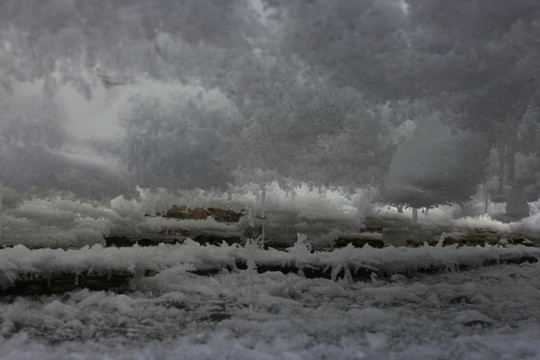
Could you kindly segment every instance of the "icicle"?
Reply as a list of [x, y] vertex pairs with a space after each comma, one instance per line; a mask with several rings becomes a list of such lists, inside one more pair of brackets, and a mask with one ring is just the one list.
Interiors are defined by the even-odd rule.
[[345, 282], [348, 284], [352, 284], [353, 282], [353, 280], [351, 272], [349, 268], [350, 267], [345, 267], [344, 278]]
[[295, 265], [298, 270], [298, 275], [305, 278], [304, 268], [303, 257], [311, 252], [311, 245], [307, 241], [307, 236], [301, 233], [297, 233], [297, 241], [289, 251], [294, 254], [296, 258]]
[[248, 279], [247, 294], [247, 300], [251, 310], [254, 300], [254, 277], [256, 270], [256, 266], [255, 259], [257, 251], [259, 248], [258, 240], [260, 239], [254, 240], [248, 239], [245, 246], [246, 251], [247, 263], [247, 273]]
[[266, 187], [264, 183], [261, 188], [261, 214], [263, 218], [265, 217], [265, 213], [266, 195]]
[[51, 285], [52, 276], [52, 272], [49, 272], [47, 282], [47, 287], [50, 287]]
[[343, 267], [340, 263], [339, 265], [335, 266], [332, 267], [331, 275], [331, 279], [332, 281], [336, 281], [338, 276], [340, 272]]
[[266, 218], [265, 214], [266, 194], [266, 188], [265, 184], [262, 185], [261, 194], [261, 216], [263, 220], [261, 238], [261, 243], [263, 243], [264, 245], [266, 233]]
[[442, 246], [445, 239], [446, 239], [447, 235], [446, 231], [445, 233], [444, 231], [439, 237], [437, 244], [437, 246]]
[[484, 214], [488, 214], [489, 204], [490, 196], [488, 191], [487, 190], [487, 186], [484, 186]]
[[75, 284], [76, 286], [79, 285], [79, 273], [77, 270], [75, 277]]
[[255, 226], [255, 224], [253, 214], [253, 208], [251, 207], [249, 207], [248, 212], [248, 221], [249, 227], [254, 228]]

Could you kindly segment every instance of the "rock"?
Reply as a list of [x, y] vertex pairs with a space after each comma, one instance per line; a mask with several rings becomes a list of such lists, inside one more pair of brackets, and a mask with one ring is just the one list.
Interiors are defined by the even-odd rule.
[[366, 245], [366, 244], [374, 248], [383, 248], [385, 245], [382, 239], [382, 234], [380, 233], [362, 232], [364, 233], [355, 233], [341, 234], [334, 242], [334, 248], [341, 248], [347, 246], [349, 243], [355, 247], [362, 247]]
[[443, 246], [447, 246], [456, 244], [459, 246], [479, 246], [483, 247], [487, 245], [496, 246], [494, 245], [509, 246], [514, 245], [535, 246], [533, 242], [521, 234], [515, 233], [498, 233], [490, 230], [480, 229], [461, 229], [461, 230], [447, 234], [443, 242]]
[[202, 234], [193, 238], [193, 241], [206, 245], [213, 245], [217, 246], [221, 245], [224, 240], [228, 245], [237, 244], [242, 244], [242, 240], [236, 236], [232, 236], [226, 237], [218, 235], [210, 234]]
[[517, 245], [521, 245], [525, 246], [532, 247], [534, 246], [533, 242], [523, 237], [514, 237], [516, 238], [511, 238], [507, 239], [508, 244]]
[[361, 233], [369, 232], [370, 233], [382, 233], [383, 231], [383, 227], [381, 226], [372, 225], [370, 226], [366, 226], [362, 227], [359, 231]]
[[210, 214], [209, 212], [200, 207], [193, 209], [188, 208], [185, 206], [181, 206], [173, 205], [172, 208], [167, 211], [164, 217], [185, 220], [203, 220], [207, 219]]
[[443, 239], [442, 246], [444, 247], [453, 245], [457, 244], [459, 246], [463, 246], [464, 244], [462, 240], [463, 239], [456, 239], [450, 236]]
[[158, 245], [159, 242], [154, 241], [148, 238], [144, 238], [142, 239], [137, 241], [137, 244], [142, 247], [154, 246]]
[[237, 223], [243, 215], [242, 211], [240, 212], [236, 212], [232, 209], [221, 207], [212, 207], [207, 209], [207, 210], [201, 207], [197, 207], [193, 209], [183, 206], [173, 205], [173, 207], [168, 210], [164, 217], [186, 220], [186, 219], [193, 220], [204, 220], [211, 217], [218, 222], [231, 223]]
[[188, 209], [188, 219], [197, 220], [204, 220], [208, 218], [211, 214], [207, 211], [204, 209], [200, 207], [198, 207], [194, 209]]
[[111, 246], [120, 247], [132, 247], [135, 242], [123, 236], [111, 236], [107, 237], [104, 237], [106, 244], [107, 247], [113, 247]]
[[226, 208], [222, 207], [213, 207], [208, 209], [208, 213], [218, 222], [234, 223], [238, 223], [243, 215], [243, 210], [236, 212], [231, 209]]
[[407, 246], [417, 248], [415, 247], [420, 247], [422, 244], [418, 241], [411, 239], [407, 239], [406, 242], [407, 242]]
[[185, 206], [181, 206], [173, 205], [172, 208], [167, 211], [163, 217], [173, 218], [180, 219], [187, 219], [188, 217], [188, 208]]

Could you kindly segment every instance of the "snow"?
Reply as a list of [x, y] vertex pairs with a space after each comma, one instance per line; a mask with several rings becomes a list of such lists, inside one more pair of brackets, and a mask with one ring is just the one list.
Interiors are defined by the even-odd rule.
[[[183, 243], [129, 248], [104, 247], [103, 235], [119, 232], [144, 233], [174, 232], [183, 229], [214, 232], [218, 234], [237, 234], [250, 223], [247, 216], [237, 224], [218, 223], [212, 219], [197, 221], [142, 216], [143, 212], [163, 211], [173, 202], [209, 206], [195, 201], [195, 195], [186, 193], [176, 199], [165, 193], [151, 193], [141, 189], [139, 199], [116, 198], [109, 204], [93, 204], [59, 198], [19, 200], [2, 211], [2, 241], [6, 244], [20, 244], [0, 250], [0, 288], [10, 288], [17, 279], [69, 272], [73, 278], [112, 273], [133, 274], [130, 287], [107, 291], [93, 291], [83, 288], [60, 294], [19, 297], [12, 295], [0, 295], [0, 359], [178, 359], [326, 359], [537, 359], [540, 355], [540, 292], [538, 263], [507, 264], [508, 260], [540, 259], [540, 248], [519, 246], [422, 246], [415, 248], [396, 246], [356, 248], [349, 246], [331, 251], [313, 251], [320, 244], [340, 236], [359, 236], [380, 239], [381, 233], [357, 233], [343, 227], [361, 214], [375, 213], [387, 220], [396, 220], [406, 233], [415, 229], [406, 216], [389, 210], [365, 207], [361, 193], [348, 198], [338, 191], [326, 193], [299, 187], [294, 198], [269, 185], [266, 204], [261, 204], [252, 194], [244, 195], [256, 226], [262, 220], [257, 217], [264, 209], [271, 234], [278, 237], [294, 231], [297, 241], [284, 251], [262, 248], [257, 242], [244, 246], [237, 245], [203, 246], [187, 238]], [[486, 215], [452, 219], [458, 207], [442, 206], [418, 217], [421, 229], [453, 227], [458, 231], [475, 228], [504, 232], [527, 230], [537, 234], [538, 204], [531, 203], [531, 217], [507, 225]], [[323, 271], [327, 278], [310, 278], [310, 272]], [[287, 274], [269, 270], [287, 267], [293, 270]], [[197, 275], [207, 270], [218, 271], [210, 275]]]
[[[540, 358], [539, 265], [540, 250], [515, 244], [540, 246], [540, 200], [526, 204], [540, 194], [538, 97], [539, 7], [534, 1], [498, 2], [488, 7], [475, 0], [450, 7], [445, 0], [407, 4], [407, 0], [325, 1], [296, 2], [260, 0], [196, 2], [109, 1], [104, 9], [89, 1], [30, 2], [4, 0], [0, 2], [0, 175], [0, 359], [46, 358], [131, 359], [515, 359]], [[247, 215], [237, 223], [159, 217], [175, 204], [192, 208], [224, 206]], [[176, 243], [154, 247], [106, 248], [107, 244], [149, 239]], [[62, 291], [61, 281], [79, 286], [64, 293], [18, 296], [12, 294]], [[491, 245], [473, 247], [441, 246], [447, 236], [465, 246], [489, 240]], [[205, 238], [214, 244], [219, 238], [244, 244], [204, 246], [192, 240]], [[339, 248], [345, 240], [387, 247]], [[105, 292], [87, 289], [102, 286], [105, 276], [115, 277]], [[392, 205], [412, 206], [399, 215]], [[438, 246], [419, 245], [439, 239]]]
[[362, 248], [355, 248], [350, 245], [330, 252], [322, 251], [310, 252], [310, 247], [304, 235], [299, 234], [299, 241], [285, 252], [273, 249], [263, 250], [250, 242], [243, 248], [236, 244], [228, 245], [224, 242], [219, 246], [203, 246], [189, 239], [181, 244], [168, 245], [162, 244], [156, 247], [141, 247], [137, 245], [128, 248], [104, 247], [98, 244], [91, 247], [86, 246], [81, 249], [39, 249], [31, 250], [20, 244], [0, 251], [0, 285], [6, 287], [22, 274], [31, 273], [44, 274], [68, 272], [76, 274], [117, 271], [135, 274], [139, 271], [149, 271], [159, 272], [175, 266], [193, 270], [236, 268], [235, 261], [241, 261], [248, 264], [254, 260], [256, 265], [273, 266], [295, 266], [299, 269], [331, 269], [332, 279], [336, 280], [341, 270], [352, 272], [363, 270], [380, 274], [409, 273], [424, 269], [438, 269], [452, 272], [458, 270], [459, 266], [478, 267], [489, 261], [497, 261], [518, 260], [525, 257], [540, 258], [540, 249], [521, 246], [510, 247], [494, 246], [459, 248], [455, 245], [446, 247], [425, 245], [419, 248], [396, 247], [391, 246], [376, 250], [367, 245]]
[[2, 359], [74, 359], [175, 359], [179, 358], [202, 359], [322, 359], [326, 358], [355, 359], [537, 359], [540, 353], [540, 308], [539, 263], [518, 265], [504, 265], [478, 268], [468, 271], [427, 275], [417, 274], [399, 282], [380, 279], [375, 283], [307, 279], [297, 275], [274, 272], [254, 274], [253, 301], [248, 305], [246, 297], [247, 275], [245, 271], [224, 271], [212, 277], [197, 276], [178, 269], [171, 269], [166, 286], [157, 286], [153, 278], [146, 278], [140, 290], [124, 294], [83, 289], [60, 295], [0, 299], [0, 354]]
[[[355, 233], [363, 227], [362, 221], [368, 216], [399, 221], [406, 227], [412, 228], [410, 209], [405, 209], [405, 214], [399, 214], [396, 209], [380, 204], [373, 203], [374, 191], [357, 189], [351, 194], [344, 189], [334, 188], [310, 188], [305, 184], [285, 190], [274, 182], [265, 185], [266, 201], [260, 199], [259, 185], [252, 184], [237, 191], [234, 195], [230, 194], [195, 191], [186, 191], [179, 195], [162, 188], [153, 190], [137, 187], [138, 197], [129, 200], [121, 196], [113, 199], [108, 203], [93, 203], [61, 197], [17, 199], [1, 210], [0, 217], [2, 244], [8, 246], [22, 244], [30, 248], [48, 247], [77, 248], [87, 245], [104, 244], [103, 236], [111, 234], [122, 236], [148, 237], [161, 233], [173, 235], [183, 231], [194, 233], [203, 232], [226, 236], [237, 236], [248, 228], [258, 228], [265, 224], [266, 236], [268, 240], [293, 243], [297, 233], [306, 234], [314, 248], [329, 247], [336, 238]], [[499, 213], [483, 214], [464, 214], [461, 205], [447, 205], [432, 209], [418, 217], [418, 224], [425, 228], [440, 229], [439, 234], [453, 227], [486, 229], [502, 232], [520, 232], [540, 234], [538, 204], [530, 202], [531, 216], [511, 223], [504, 223], [494, 219]], [[188, 220], [170, 219], [153, 215], [166, 212], [174, 204], [192, 207], [209, 207], [224, 206], [228, 203], [228, 207], [238, 212], [243, 209], [246, 215], [237, 223], [220, 223], [211, 218], [204, 220]], [[400, 241], [383, 237], [383, 241], [398, 245]], [[380, 235], [363, 233], [362, 237], [372, 236], [377, 239]], [[425, 238], [430, 241], [436, 238]]]
[[511, 232], [511, 225], [492, 219], [486, 215], [481, 215], [474, 217], [467, 217], [455, 220], [455, 225], [465, 228], [478, 228], [491, 230], [501, 232]]

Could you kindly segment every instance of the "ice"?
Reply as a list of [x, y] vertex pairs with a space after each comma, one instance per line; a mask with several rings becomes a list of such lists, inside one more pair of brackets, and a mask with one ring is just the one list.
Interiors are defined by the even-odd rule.
[[[439, 0], [291, 1], [261, 0], [223, 1], [107, 1], [61, 0], [51, 1], [0, 0], [0, 358], [93, 359], [539, 359], [540, 249], [526, 247], [540, 244], [540, 199], [540, 187], [538, 43], [540, 8], [536, 1], [458, 1]], [[173, 206], [224, 207], [246, 214], [237, 224], [213, 220], [179, 220], [161, 216]], [[131, 248], [108, 248], [106, 244], [127, 245], [140, 241]]]
[[[304, 278], [301, 274], [275, 272], [253, 273], [249, 282], [246, 270], [223, 270], [211, 276], [196, 275], [188, 271], [205, 263], [226, 264], [235, 256], [247, 256], [246, 248], [226, 245], [210, 247], [189, 243], [151, 248], [109, 249], [96, 246], [79, 250], [32, 250], [19, 246], [8, 249], [0, 264], [9, 263], [24, 272], [78, 269], [83, 274], [91, 264], [95, 271], [107, 269], [153, 268], [158, 274], [138, 279], [135, 290], [122, 294], [105, 291], [76, 290], [65, 294], [0, 299], [0, 354], [6, 359], [26, 359], [39, 354], [44, 359], [93, 358], [152, 358], [171, 359], [184, 356], [196, 359], [219, 357], [240, 359], [323, 358], [365, 359], [452, 358], [476, 359], [507, 358], [535, 358], [540, 352], [540, 347], [535, 340], [540, 333], [536, 319], [540, 318], [540, 292], [535, 281], [540, 273], [539, 264], [500, 265], [426, 275], [413, 272], [406, 276], [379, 277], [376, 283]], [[375, 249], [347, 249], [325, 254], [337, 264], [355, 263], [393, 269], [411, 269], [428, 264], [461, 262], [475, 264], [486, 256], [502, 256], [502, 247], [475, 248], [422, 247], [418, 249], [393, 248]], [[321, 254], [302, 251], [284, 252], [291, 264], [301, 257], [303, 263], [322, 263]], [[274, 261], [275, 251], [257, 248], [255, 264]], [[515, 247], [517, 254], [536, 254], [535, 249]], [[246, 300], [246, 288], [252, 286], [252, 299]], [[297, 249], [301, 249], [304, 237], [300, 235]]]
[[[133, 275], [131, 286], [122, 293], [81, 289], [64, 294], [29, 297], [7, 297], [0, 300], [0, 357], [10, 359], [126, 358], [175, 359], [179, 357], [194, 358], [274, 359], [323, 358], [363, 359], [456, 358], [470, 359], [513, 358], [536, 359], [540, 353], [536, 340], [540, 334], [539, 317], [540, 292], [536, 284], [540, 266], [536, 264], [504, 265], [505, 260], [540, 257], [539, 249], [521, 246], [447, 247], [426, 245], [416, 248], [389, 246], [380, 249], [347, 247], [330, 251], [313, 251], [314, 245], [330, 242], [343, 232], [336, 230], [357, 214], [350, 207], [361, 201], [343, 197], [338, 193], [298, 192], [294, 201], [272, 186], [268, 186], [265, 212], [269, 219], [297, 237], [285, 251], [235, 245], [205, 246], [186, 238], [184, 243], [152, 247], [104, 248], [102, 237], [112, 231], [138, 232], [211, 231], [221, 234], [240, 232], [242, 226], [249, 226], [249, 218], [238, 224], [218, 223], [211, 219], [200, 221], [141, 216], [141, 211], [160, 210], [167, 204], [165, 193], [144, 192], [137, 200], [116, 199], [112, 204], [99, 205], [59, 198], [23, 200], [3, 211], [3, 240], [26, 243], [0, 251], [0, 287], [7, 288], [22, 277], [66, 272], [73, 275], [73, 281], [88, 274], [129, 273]], [[536, 231], [537, 208], [532, 203], [531, 216], [515, 223], [505, 224], [484, 215], [451, 220], [458, 211], [453, 205], [432, 210], [418, 219], [422, 226], [456, 226], [460, 228], [482, 228], [502, 232], [523, 230]], [[289, 266], [296, 270], [288, 274], [272, 271], [261, 273], [236, 269], [236, 261], [245, 264], [252, 261], [252, 267]], [[333, 279], [305, 278], [309, 269], [328, 270]], [[72, 248], [32, 249], [36, 246], [67, 245]], [[212, 276], [197, 276], [194, 271], [215, 270]], [[253, 223], [259, 221], [257, 204], [253, 202]], [[381, 216], [400, 216], [385, 208]], [[324, 205], [331, 197], [338, 205]], [[334, 220], [324, 223], [325, 212]], [[269, 237], [278, 228], [269, 227]], [[299, 217], [306, 223], [297, 226]], [[366, 274], [354, 279], [356, 272]], [[311, 212], [311, 207], [325, 210]], [[498, 265], [486, 267], [485, 262]]]
[[134, 273], [147, 270], [159, 272], [173, 266], [183, 265], [188, 269], [220, 269], [228, 266], [234, 268], [236, 259], [272, 266], [286, 265], [295, 266], [300, 270], [304, 268], [332, 269], [332, 277], [335, 281], [341, 270], [353, 272], [362, 269], [383, 274], [405, 273], [432, 268], [453, 272], [457, 271], [459, 266], [478, 267], [488, 260], [503, 261], [507, 259], [519, 259], [527, 256], [540, 257], [540, 249], [517, 246], [509, 248], [494, 246], [460, 248], [456, 246], [436, 247], [425, 245], [419, 248], [391, 247], [376, 249], [370, 247], [356, 248], [349, 246], [329, 252], [310, 252], [308, 246], [301, 241], [285, 252], [272, 249], [254, 252], [250, 247], [239, 247], [238, 245], [204, 246], [188, 239], [183, 244], [167, 245], [145, 248], [136, 245], [131, 248], [104, 248], [98, 244], [78, 250], [48, 249], [31, 250], [21, 245], [5, 249], [0, 254], [0, 277], [4, 286], [15, 279], [18, 274], [33, 273], [47, 274], [57, 272], [82, 273], [92, 271], [121, 271]]

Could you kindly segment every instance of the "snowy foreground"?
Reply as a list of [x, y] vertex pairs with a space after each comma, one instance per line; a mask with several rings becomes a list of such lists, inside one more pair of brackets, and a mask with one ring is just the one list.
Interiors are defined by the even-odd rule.
[[[0, 359], [7, 359], [394, 359], [539, 359], [540, 353], [540, 263], [502, 264], [505, 260], [540, 257], [540, 249], [518, 246], [506, 248], [495, 246], [467, 248], [428, 246], [418, 248], [388, 247], [381, 249], [347, 247], [327, 253], [310, 253], [303, 242], [299, 242], [286, 252], [263, 250], [253, 246], [201, 246], [192, 242], [149, 248], [103, 248], [99, 246], [77, 250], [30, 250], [22, 246], [0, 250], [0, 269], [4, 287], [9, 287], [13, 279], [26, 272], [42, 273], [58, 271], [78, 272], [82, 275], [102, 271], [129, 271], [137, 275], [137, 269], [153, 269], [153, 276], [135, 276], [130, 289], [125, 292], [77, 290], [63, 294], [25, 297], [0, 296]], [[306, 278], [301, 273], [255, 272], [252, 266], [273, 263], [292, 264], [302, 270], [314, 266], [329, 267], [334, 279]], [[221, 271], [211, 276], [201, 276], [190, 272], [203, 264], [221, 267]], [[354, 275], [355, 269], [372, 270], [373, 276], [357, 281], [336, 269], [348, 269]], [[234, 269], [234, 259], [247, 261], [248, 270]], [[416, 271], [423, 268], [437, 268], [439, 272], [427, 274]], [[494, 266], [481, 266], [489, 259]], [[464, 264], [468, 271], [459, 270]]]

